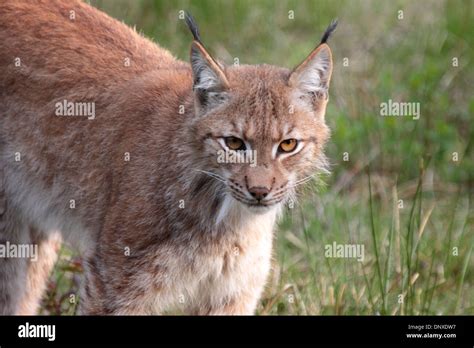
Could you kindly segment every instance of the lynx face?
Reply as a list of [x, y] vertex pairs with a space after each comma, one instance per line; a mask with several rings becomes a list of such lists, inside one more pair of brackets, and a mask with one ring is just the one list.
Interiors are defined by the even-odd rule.
[[199, 41], [194, 41], [191, 51], [191, 61], [194, 75], [195, 113], [193, 124], [194, 143], [206, 161], [200, 161], [200, 169], [214, 178], [222, 186], [224, 193], [253, 212], [262, 213], [283, 203], [293, 195], [296, 187], [310, 180], [317, 172], [326, 171], [327, 166], [323, 148], [329, 136], [329, 130], [324, 121], [330, 79], [332, 68], [331, 52], [327, 44], [321, 44], [294, 71], [266, 65], [224, 68], [209, 55]]

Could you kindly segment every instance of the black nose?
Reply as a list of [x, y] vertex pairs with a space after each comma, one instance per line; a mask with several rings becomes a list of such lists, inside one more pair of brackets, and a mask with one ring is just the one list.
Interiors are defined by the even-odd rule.
[[258, 201], [260, 201], [266, 197], [270, 191], [270, 190], [264, 187], [253, 187], [248, 189], [249, 193]]

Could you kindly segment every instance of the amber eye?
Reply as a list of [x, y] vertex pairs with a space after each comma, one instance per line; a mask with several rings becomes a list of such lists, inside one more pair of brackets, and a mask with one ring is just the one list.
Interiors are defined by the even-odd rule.
[[278, 149], [280, 151], [278, 152], [288, 153], [293, 151], [296, 149], [298, 142], [296, 139], [288, 139], [281, 142]]
[[236, 137], [230, 136], [231, 137], [226, 137], [224, 138], [226, 146], [231, 150], [237, 151], [240, 150], [245, 150], [246, 148], [244, 143], [243, 140], [240, 139]]

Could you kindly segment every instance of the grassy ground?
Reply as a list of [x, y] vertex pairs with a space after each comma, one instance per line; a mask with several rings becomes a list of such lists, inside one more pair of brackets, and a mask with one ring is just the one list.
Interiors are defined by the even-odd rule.
[[[330, 42], [334, 54], [335, 64], [327, 120], [334, 134], [327, 152], [332, 162], [332, 175], [323, 179], [327, 184], [310, 186], [295, 207], [289, 210], [280, 226], [276, 243], [274, 271], [258, 312], [265, 314], [474, 314], [474, 280], [472, 247], [474, 243], [474, 158], [472, 149], [474, 101], [472, 94], [474, 71], [469, 66], [473, 60], [474, 1], [422, 1], [266, 1], [169, 1], [165, 0], [119, 1], [102, 0], [91, 3], [142, 31], [180, 58], [187, 60], [191, 36], [178, 16], [180, 10], [189, 10], [200, 23], [203, 40], [213, 53], [229, 65], [238, 57], [241, 65], [265, 63], [292, 67], [301, 61], [315, 45], [324, 29], [333, 18], [339, 18], [340, 25]], [[71, 254], [65, 250], [55, 273], [42, 309], [43, 313], [72, 314], [75, 310], [69, 295], [77, 292], [80, 260], [70, 263]], [[385, 118], [380, 116], [380, 103], [389, 100], [420, 103], [421, 115], [417, 121], [409, 117]], [[363, 261], [325, 257], [325, 245], [334, 243], [364, 245], [365, 257]]]

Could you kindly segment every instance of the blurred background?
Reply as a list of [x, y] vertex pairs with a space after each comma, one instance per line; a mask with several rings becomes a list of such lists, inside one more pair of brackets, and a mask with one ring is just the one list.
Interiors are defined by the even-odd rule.
[[[323, 178], [324, 184], [309, 185], [295, 206], [287, 212], [278, 230], [274, 255], [274, 270], [258, 310], [259, 314], [389, 314], [474, 314], [474, 208], [474, 157], [472, 148], [474, 112], [474, 71], [472, 67], [474, 31], [474, 1], [393, 1], [247, 0], [179, 1], [163, 0], [97, 0], [90, 3], [117, 19], [125, 22], [181, 59], [188, 61], [191, 36], [179, 15], [185, 10], [191, 12], [199, 24], [203, 41], [214, 56], [227, 64], [271, 64], [291, 68], [300, 63], [318, 43], [323, 32], [332, 19], [338, 18], [340, 24], [329, 42], [333, 51], [334, 69], [326, 118], [333, 134], [326, 152], [331, 162], [331, 175]], [[42, 314], [74, 314], [77, 303], [70, 295], [76, 295], [81, 273], [81, 261], [64, 248], [43, 304]], [[389, 100], [397, 102], [413, 102], [420, 104], [420, 117], [381, 117], [380, 104]], [[365, 260], [325, 257], [325, 245], [333, 244], [362, 244], [365, 248]]]

